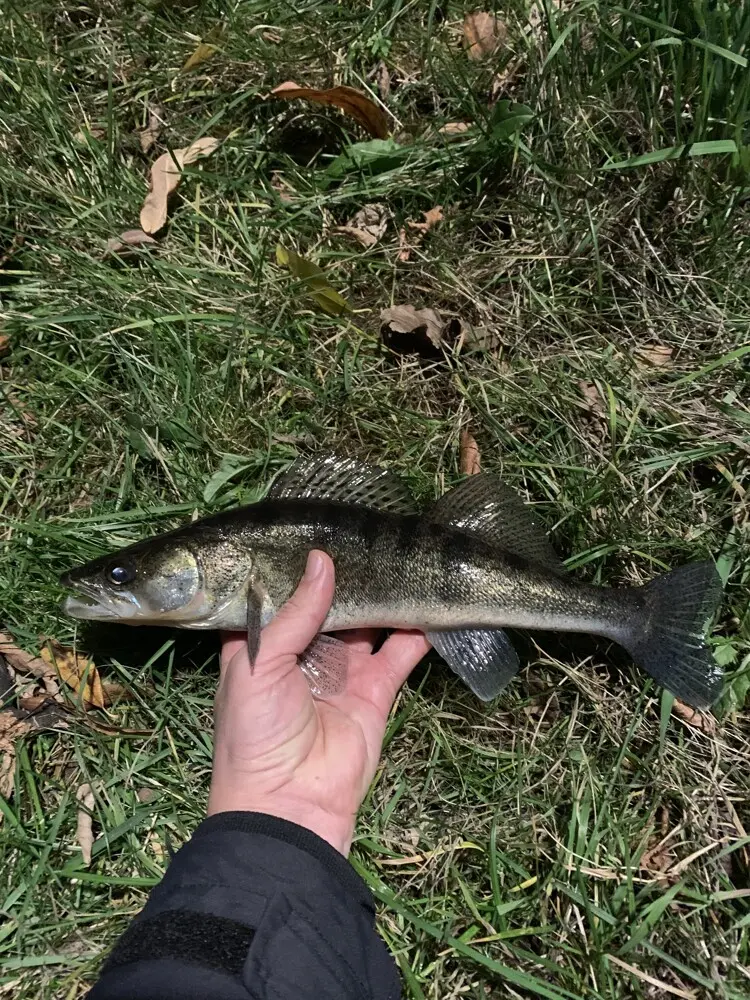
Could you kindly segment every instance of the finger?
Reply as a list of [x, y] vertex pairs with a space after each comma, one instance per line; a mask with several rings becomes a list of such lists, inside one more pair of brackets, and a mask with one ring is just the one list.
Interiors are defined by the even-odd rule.
[[239, 652], [247, 649], [247, 634], [244, 632], [232, 631], [220, 631], [221, 648], [220, 661], [220, 679], [224, 677], [228, 665]]
[[354, 653], [371, 654], [378, 637], [382, 630], [370, 628], [362, 628], [336, 632], [334, 636], [345, 643], [350, 651]]
[[389, 636], [375, 657], [381, 662], [383, 675], [388, 678], [393, 697], [414, 668], [432, 647], [423, 632], [399, 630]]
[[331, 558], [324, 552], [313, 550], [309, 554], [304, 575], [293, 595], [263, 631], [257, 665], [260, 670], [263, 663], [280, 657], [301, 654], [319, 631], [324, 622], [332, 603], [335, 585], [334, 567]]

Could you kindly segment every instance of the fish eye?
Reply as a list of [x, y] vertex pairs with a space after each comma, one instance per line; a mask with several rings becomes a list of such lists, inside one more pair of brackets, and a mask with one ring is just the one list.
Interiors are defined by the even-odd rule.
[[106, 572], [106, 576], [110, 583], [120, 586], [131, 582], [135, 577], [135, 573], [133, 569], [130, 565], [122, 563], [113, 563]]

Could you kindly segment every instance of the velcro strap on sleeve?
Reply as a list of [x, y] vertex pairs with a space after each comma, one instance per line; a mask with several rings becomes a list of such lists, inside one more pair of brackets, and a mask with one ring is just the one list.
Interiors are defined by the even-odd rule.
[[134, 962], [159, 960], [167, 958], [220, 971], [235, 977], [240, 977], [255, 933], [253, 929], [229, 919], [185, 910], [168, 910], [150, 918], [137, 920], [130, 925], [111, 953], [102, 971], [106, 973], [117, 967]]

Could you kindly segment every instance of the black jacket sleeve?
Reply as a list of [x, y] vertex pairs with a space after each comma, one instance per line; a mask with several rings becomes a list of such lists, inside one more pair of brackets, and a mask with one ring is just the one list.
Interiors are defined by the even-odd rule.
[[374, 928], [374, 904], [368, 889], [343, 856], [315, 834], [295, 824], [263, 814], [235, 812], [215, 815], [204, 821], [187, 844], [174, 857], [162, 882], [153, 890], [147, 904], [115, 946], [87, 1000], [249, 1000], [340, 1000], [397, 1000], [401, 992], [395, 965]]

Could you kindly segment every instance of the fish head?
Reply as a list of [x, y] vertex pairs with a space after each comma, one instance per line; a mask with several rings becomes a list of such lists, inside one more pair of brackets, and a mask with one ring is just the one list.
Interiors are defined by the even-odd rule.
[[201, 619], [207, 612], [201, 561], [185, 539], [165, 536], [159, 539], [137, 544], [110, 555], [98, 558], [64, 574], [60, 583], [76, 592], [65, 600], [62, 610], [78, 619], [104, 621], [120, 621], [132, 623], [167, 623]]

